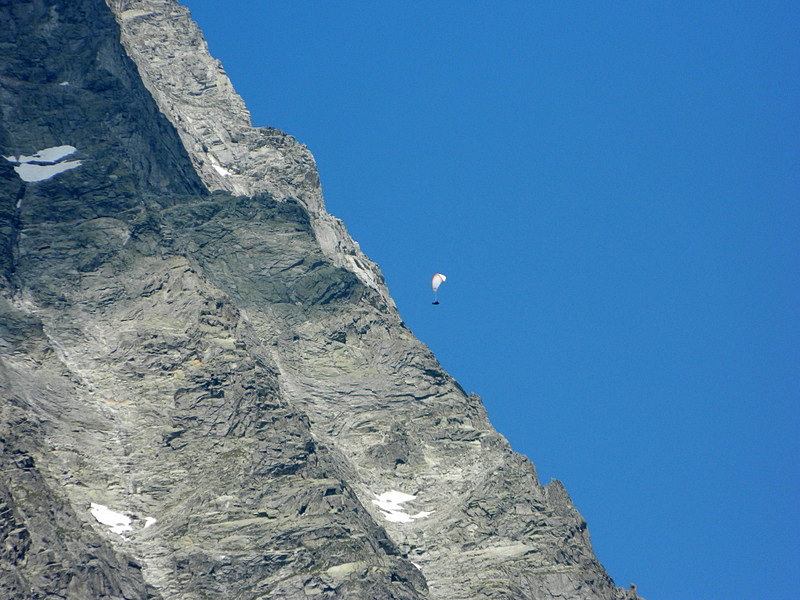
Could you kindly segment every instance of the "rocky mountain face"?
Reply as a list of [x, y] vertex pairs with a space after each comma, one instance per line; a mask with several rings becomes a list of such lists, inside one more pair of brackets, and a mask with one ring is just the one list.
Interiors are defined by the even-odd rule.
[[340, 221], [326, 212], [314, 160], [307, 149], [279, 130], [252, 127], [247, 110], [185, 9], [171, 0], [0, 0], [0, 598], [153, 599], [341, 598], [371, 600], [559, 599], [636, 599], [635, 592], [617, 588], [593, 554], [585, 522], [558, 481], [541, 486], [532, 464], [492, 428], [479, 398], [465, 393], [401, 321], [377, 266], [363, 255]]

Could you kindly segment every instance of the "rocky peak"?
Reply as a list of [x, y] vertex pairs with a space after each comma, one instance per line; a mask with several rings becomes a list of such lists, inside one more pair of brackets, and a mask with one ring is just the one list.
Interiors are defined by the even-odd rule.
[[209, 190], [224, 190], [237, 195], [254, 195], [266, 193], [280, 201], [294, 199], [304, 206], [312, 219], [314, 230], [323, 252], [338, 265], [352, 271], [367, 285], [377, 291], [388, 305], [394, 306], [378, 267], [362, 253], [341, 222], [326, 212], [315, 161], [309, 150], [289, 135], [269, 127], [254, 128], [241, 97], [234, 90], [220, 62], [210, 56], [205, 40], [186, 8], [170, 0], [107, 0], [117, 18], [122, 33], [121, 41], [138, 68], [143, 81], [163, 112], [178, 132], [196, 170]]
[[452, 600], [502, 598], [623, 599], [637, 596], [614, 585], [592, 552], [587, 526], [559, 482], [541, 486], [530, 460], [514, 452], [490, 424], [479, 397], [466, 394], [398, 316], [377, 266], [364, 256], [339, 221], [326, 212], [312, 155], [290, 136], [270, 128], [252, 128], [247, 110], [184, 8], [170, 0], [33, 0], [0, 3], [0, 88], [3, 104], [0, 138], [0, 431], [0, 591], [7, 598], [327, 598]]

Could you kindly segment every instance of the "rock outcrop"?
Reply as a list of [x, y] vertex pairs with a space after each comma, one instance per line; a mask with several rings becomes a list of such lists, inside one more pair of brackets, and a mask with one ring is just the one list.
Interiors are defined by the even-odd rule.
[[614, 585], [592, 552], [586, 526], [560, 482], [540, 485], [533, 465], [492, 428], [479, 398], [465, 393], [401, 321], [377, 266], [363, 255], [340, 221], [326, 212], [313, 158], [308, 150], [282, 131], [251, 126], [248, 112], [184, 8], [169, 0], [0, 0], [0, 155], [0, 483], [0, 597], [21, 598], [319, 598], [456, 600], [502, 598], [624, 599], [637, 596]]

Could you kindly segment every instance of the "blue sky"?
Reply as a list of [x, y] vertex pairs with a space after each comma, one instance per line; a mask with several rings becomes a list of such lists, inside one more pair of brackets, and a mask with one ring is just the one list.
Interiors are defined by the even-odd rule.
[[[793, 2], [324, 2], [184, 0], [252, 113], [254, 124], [278, 127], [308, 145], [317, 159], [329, 211], [343, 219], [363, 250], [381, 266], [404, 320], [467, 390], [482, 395], [495, 427], [536, 464], [542, 482], [560, 478], [587, 519], [596, 553], [619, 586], [635, 581], [646, 600], [800, 598], [800, 173], [800, 4]], [[431, 305], [429, 278], [436, 271], [447, 274], [437, 308]]]

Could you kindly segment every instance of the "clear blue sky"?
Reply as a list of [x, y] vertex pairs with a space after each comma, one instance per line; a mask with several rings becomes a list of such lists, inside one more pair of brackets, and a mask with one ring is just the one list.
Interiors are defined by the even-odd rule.
[[[588, 522], [596, 553], [619, 586], [635, 581], [646, 600], [800, 599], [800, 17], [800, 2], [333, 2], [185, 0], [253, 115], [254, 124], [278, 127], [308, 145], [317, 159], [329, 211], [342, 218], [364, 251], [380, 264], [404, 319], [466, 389], [482, 396], [496, 428], [537, 465], [542, 482], [561, 478]], [[447, 274], [438, 308], [431, 305], [429, 279], [437, 271]]]

